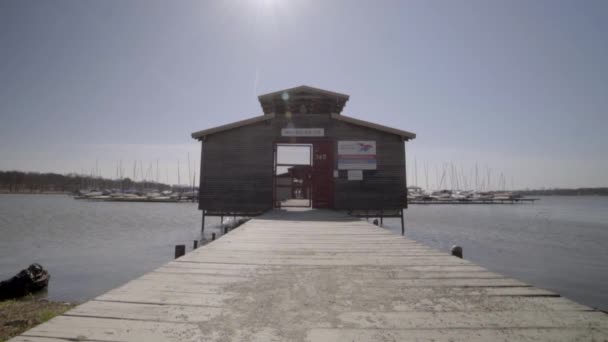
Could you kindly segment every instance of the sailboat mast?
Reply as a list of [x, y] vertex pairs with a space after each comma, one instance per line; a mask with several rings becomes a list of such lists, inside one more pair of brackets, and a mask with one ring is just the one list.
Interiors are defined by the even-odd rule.
[[180, 173], [180, 163], [178, 159], [177, 176], [178, 174], [178, 186], [182, 185], [181, 184]]
[[443, 169], [441, 180], [439, 184], [439, 189], [437, 190], [441, 190], [443, 186], [443, 184], [446, 174], [447, 165], [444, 162]]
[[439, 183], [439, 174], [438, 167], [439, 166], [435, 165], [435, 170], [436, 178], [435, 183], [435, 187], [438, 191]]
[[488, 191], [491, 191], [491, 170], [489, 167], [487, 170], [487, 187]]
[[417, 168], [417, 161], [415, 157], [414, 161], [415, 173], [415, 186], [418, 186]]
[[476, 162], [475, 167], [475, 190], [478, 191], [479, 191], [478, 174], [478, 165]]
[[191, 173], [190, 160], [189, 151], [187, 154], [188, 170], [188, 185], [192, 186], [191, 181]]
[[429, 188], [429, 178], [428, 180], [429, 175], [428, 170], [428, 165], [426, 161], [424, 165], [425, 173], [426, 189], [428, 192]]

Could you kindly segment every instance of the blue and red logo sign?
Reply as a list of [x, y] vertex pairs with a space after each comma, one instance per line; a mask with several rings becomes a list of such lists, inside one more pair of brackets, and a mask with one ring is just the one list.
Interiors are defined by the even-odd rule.
[[362, 143], [358, 143], [359, 147], [359, 151], [362, 152], [367, 152], [373, 148], [373, 145], [369, 144]]

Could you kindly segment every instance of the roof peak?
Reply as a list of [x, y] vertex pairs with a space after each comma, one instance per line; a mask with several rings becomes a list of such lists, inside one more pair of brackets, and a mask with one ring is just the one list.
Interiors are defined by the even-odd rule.
[[322, 94], [330, 96], [334, 96], [343, 98], [348, 99], [350, 95], [335, 92], [320, 88], [310, 86], [306, 85], [302, 85], [293, 87], [280, 90], [264, 94], [258, 95], [258, 99], [262, 100], [262, 98], [273, 97], [273, 96], [282, 95], [283, 93], [287, 93], [301, 91], [310, 91], [310, 92]]
[[257, 96], [265, 114], [293, 112], [294, 113], [334, 113], [339, 114], [348, 100], [349, 95], [339, 93], [305, 85], [294, 87], [281, 90]]

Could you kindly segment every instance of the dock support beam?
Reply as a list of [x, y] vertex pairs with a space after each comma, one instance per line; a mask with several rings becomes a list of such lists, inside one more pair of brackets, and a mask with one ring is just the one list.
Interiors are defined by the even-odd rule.
[[401, 233], [403, 237], [404, 235], [404, 209], [402, 209], [401, 212]]
[[204, 233], [205, 223], [205, 210], [202, 210], [202, 219], [201, 232], [202, 237]]
[[174, 253], [175, 259], [176, 259], [184, 255], [185, 255], [185, 245], [176, 245], [175, 248], [175, 255]]

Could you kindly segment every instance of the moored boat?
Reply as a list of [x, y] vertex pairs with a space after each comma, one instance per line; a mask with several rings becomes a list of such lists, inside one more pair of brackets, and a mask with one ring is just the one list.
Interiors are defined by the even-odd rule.
[[12, 299], [22, 297], [28, 294], [37, 292], [47, 287], [50, 279], [49, 273], [39, 264], [36, 263], [29, 266], [28, 268], [21, 271], [11, 278], [0, 282], [0, 300]]

